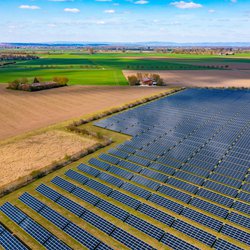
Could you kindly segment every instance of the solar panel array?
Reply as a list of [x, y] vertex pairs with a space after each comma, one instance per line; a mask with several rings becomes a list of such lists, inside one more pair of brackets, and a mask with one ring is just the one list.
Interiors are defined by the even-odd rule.
[[[64, 175], [53, 178], [50, 183], [42, 184], [36, 188], [36, 196], [26, 193], [20, 196], [16, 206], [8, 203], [1, 206], [0, 211], [8, 217], [47, 249], [70, 249], [70, 247], [22, 211], [17, 205], [21, 202], [51, 224], [88, 249], [113, 249], [107, 242], [117, 242], [122, 246], [132, 249], [155, 249], [155, 241], [161, 249], [168, 248], [179, 250], [207, 249], [230, 250], [250, 249], [250, 243], [250, 92], [245, 90], [224, 90], [190, 89], [132, 109], [94, 123], [96, 126], [131, 135], [131, 139], [75, 168], [67, 170]], [[0, 226], [0, 245], [5, 246], [7, 241], [20, 245], [20, 249], [27, 249], [25, 245], [4, 226]], [[101, 233], [111, 240], [103, 242], [97, 234], [93, 235], [89, 227]], [[86, 225], [84, 228], [71, 220], [71, 216], [75, 216], [81, 224]], [[56, 210], [48, 205], [46, 201], [52, 202]]]

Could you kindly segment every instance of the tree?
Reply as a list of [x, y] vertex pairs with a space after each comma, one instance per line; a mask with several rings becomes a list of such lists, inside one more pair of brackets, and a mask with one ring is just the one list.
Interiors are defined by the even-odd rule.
[[128, 81], [131, 86], [139, 85], [140, 84], [140, 80], [134, 75], [130, 76], [128, 76]]
[[55, 82], [62, 85], [66, 85], [68, 83], [69, 79], [66, 77], [54, 77], [53, 80]]
[[89, 53], [90, 54], [92, 54], [90, 55], [94, 54], [94, 49], [92, 47], [88, 49]]
[[27, 78], [21, 78], [20, 80], [20, 84], [28, 84], [28, 82], [29, 82]]
[[33, 81], [33, 83], [40, 83], [39, 79], [37, 78], [39, 77], [35, 77]]

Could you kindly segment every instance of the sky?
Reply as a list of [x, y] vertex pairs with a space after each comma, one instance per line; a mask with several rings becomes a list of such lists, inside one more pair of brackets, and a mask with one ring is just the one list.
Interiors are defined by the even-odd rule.
[[0, 42], [54, 42], [58, 41], [79, 42], [146, 42], [151, 41], [174, 42], [250, 42], [250, 0], [195, 0], [191, 1], [165, 0], [0, 0]]

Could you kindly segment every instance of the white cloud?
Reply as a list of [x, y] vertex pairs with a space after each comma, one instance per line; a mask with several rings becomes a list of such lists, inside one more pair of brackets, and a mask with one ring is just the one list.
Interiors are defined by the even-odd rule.
[[175, 8], [186, 9], [193, 9], [200, 8], [204, 7], [200, 4], [192, 2], [178, 1], [180, 2], [174, 2], [170, 3], [171, 5], [177, 7]]
[[213, 13], [217, 12], [213, 9], [208, 10], [209, 13]]
[[135, 2], [135, 4], [139, 4], [143, 5], [144, 4], [148, 4], [150, 2], [146, 0], [139, 0]]
[[26, 9], [35, 10], [40, 9], [40, 7], [35, 5], [20, 5], [19, 8], [22, 9]]
[[112, 0], [94, 0], [97, 2], [112, 2]]
[[78, 13], [81, 11], [79, 9], [75, 8], [65, 8], [64, 11], [67, 12], [74, 13]]
[[104, 13], [110, 14], [114, 14], [115, 12], [115, 10], [111, 9], [107, 10], [105, 10]]

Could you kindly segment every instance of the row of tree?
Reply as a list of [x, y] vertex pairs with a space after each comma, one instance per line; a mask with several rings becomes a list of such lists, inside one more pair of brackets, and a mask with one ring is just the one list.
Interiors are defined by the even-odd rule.
[[43, 78], [39, 77], [35, 77], [31, 82], [28, 78], [23, 77], [25, 78], [16, 79], [8, 84], [8, 89], [19, 90], [30, 91], [34, 91], [38, 90], [54, 88], [58, 87], [67, 86], [67, 84], [69, 80], [67, 77], [55, 76], [57, 77], [53, 77], [52, 81], [44, 81]]
[[139, 72], [135, 75], [128, 76], [128, 81], [130, 85], [131, 86], [142, 85], [146, 79], [149, 82], [156, 83], [157, 86], [161, 86], [165, 85], [165, 83], [163, 79], [161, 78], [159, 74], [154, 74], [144, 73], [144, 74]]

